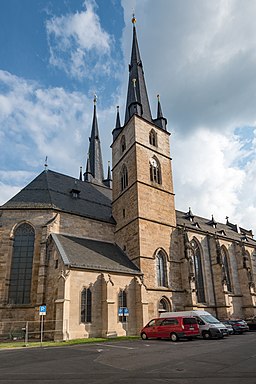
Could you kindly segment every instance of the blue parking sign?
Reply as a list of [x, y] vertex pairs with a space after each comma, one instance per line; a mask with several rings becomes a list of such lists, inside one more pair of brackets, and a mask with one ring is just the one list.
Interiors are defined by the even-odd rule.
[[46, 305], [41, 305], [39, 309], [39, 315], [42, 316], [46, 315]]
[[121, 307], [119, 307], [118, 312], [118, 316], [123, 316], [123, 308]]

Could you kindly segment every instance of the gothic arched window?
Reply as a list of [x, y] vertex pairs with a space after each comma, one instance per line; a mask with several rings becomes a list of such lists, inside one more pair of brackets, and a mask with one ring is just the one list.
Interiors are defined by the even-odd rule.
[[231, 276], [230, 271], [228, 257], [226, 248], [222, 247], [221, 246], [222, 258], [223, 266], [223, 270], [224, 274], [223, 279], [225, 281], [227, 288], [228, 292], [232, 292]]
[[160, 250], [156, 255], [156, 264], [157, 282], [158, 286], [162, 287], [166, 287], [168, 286], [167, 275], [166, 256], [163, 251]]
[[127, 308], [127, 294], [125, 290], [120, 290], [118, 296], [118, 309], [119, 321], [123, 323], [127, 321], [127, 316], [125, 316], [125, 308]]
[[161, 176], [161, 169], [160, 164], [157, 158], [155, 156], [150, 159], [150, 180], [155, 183], [160, 184], [162, 183]]
[[197, 299], [198, 303], [205, 303], [205, 297], [204, 280], [203, 276], [202, 259], [200, 248], [197, 242], [198, 241], [192, 240], [191, 244], [193, 251], [193, 259], [195, 274], [195, 279], [196, 291]]
[[30, 302], [32, 275], [33, 262], [34, 246], [35, 235], [34, 230], [32, 226], [26, 223], [24, 223], [17, 227], [14, 233], [14, 237], [13, 252], [10, 276], [9, 296], [8, 300], [10, 304], [29, 304]]
[[128, 171], [126, 165], [123, 165], [121, 172], [121, 191], [123, 191], [128, 185]]
[[91, 323], [92, 304], [92, 294], [90, 288], [84, 288], [82, 292], [81, 293], [81, 323]]
[[170, 305], [168, 299], [164, 297], [163, 296], [159, 302], [158, 311], [159, 313], [168, 312], [170, 311]]
[[149, 143], [154, 146], [157, 147], [157, 134], [154, 129], [151, 129], [150, 133], [149, 134]]
[[126, 140], [124, 134], [121, 138], [121, 155], [126, 149]]

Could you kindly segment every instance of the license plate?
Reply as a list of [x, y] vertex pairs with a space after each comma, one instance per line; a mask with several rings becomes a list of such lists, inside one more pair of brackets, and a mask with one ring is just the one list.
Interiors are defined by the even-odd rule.
[[190, 330], [194, 330], [194, 327], [190, 327]]

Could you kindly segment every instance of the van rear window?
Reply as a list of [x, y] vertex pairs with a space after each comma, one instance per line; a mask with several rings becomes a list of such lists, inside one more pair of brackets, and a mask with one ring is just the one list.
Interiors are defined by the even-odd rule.
[[194, 318], [185, 318], [184, 317], [183, 322], [184, 325], [191, 324], [196, 324], [197, 322], [198, 321]]

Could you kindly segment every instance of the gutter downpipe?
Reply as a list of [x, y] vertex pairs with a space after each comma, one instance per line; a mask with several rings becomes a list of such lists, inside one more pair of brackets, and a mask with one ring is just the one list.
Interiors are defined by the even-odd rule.
[[216, 318], [218, 318], [218, 312], [216, 298], [215, 287], [213, 273], [212, 264], [212, 260], [210, 246], [210, 236], [208, 232], [207, 236], [208, 252], [209, 252], [211, 272], [212, 285], [213, 289], [214, 303], [215, 308]]

